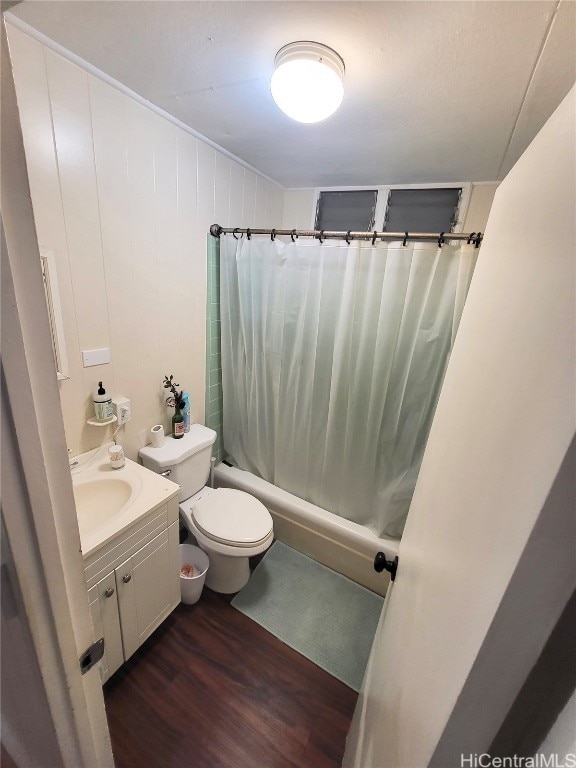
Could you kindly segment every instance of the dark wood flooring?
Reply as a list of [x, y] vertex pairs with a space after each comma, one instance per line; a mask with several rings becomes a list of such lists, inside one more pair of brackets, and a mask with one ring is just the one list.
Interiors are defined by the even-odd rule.
[[17, 768], [16, 763], [8, 752], [3, 743], [0, 746], [0, 764], [1, 768]]
[[339, 768], [357, 696], [355, 692], [283, 643], [229, 604], [231, 598], [204, 589], [201, 599], [195, 606], [180, 605], [153, 635], [105, 685], [104, 692], [116, 768]]

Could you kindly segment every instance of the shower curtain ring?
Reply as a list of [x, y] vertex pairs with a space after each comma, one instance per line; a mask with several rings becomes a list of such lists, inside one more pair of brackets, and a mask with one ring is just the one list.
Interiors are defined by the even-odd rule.
[[441, 248], [445, 240], [444, 235], [446, 233], [442, 232], [441, 232], [439, 237], [438, 240], [438, 247]]
[[407, 243], [407, 240], [409, 236], [409, 233], [406, 231], [404, 236], [403, 243], [402, 242], [403, 247], [406, 247]]
[[235, 239], [237, 240], [241, 238], [238, 238], [236, 233], [239, 231], [239, 228], [234, 228], [233, 232], [232, 232], [234, 239]]
[[373, 232], [372, 240], [371, 243], [374, 247], [377, 236], [377, 232], [375, 229]]
[[482, 241], [483, 237], [482, 233], [478, 232], [476, 237], [475, 240], [475, 248], [479, 248]]
[[298, 238], [298, 235], [296, 229], [293, 229], [290, 235], [291, 239], [293, 243], [295, 242], [295, 238]]
[[350, 244], [350, 238], [351, 232], [349, 229], [346, 234], [345, 239], [348, 245]]
[[273, 229], [271, 231], [271, 241], [274, 242], [276, 235], [276, 231], [277, 230]]
[[247, 239], [250, 240], [251, 240], [251, 229], [249, 228], [246, 229]]
[[469, 236], [467, 241], [467, 245], [470, 245], [474, 238], [476, 234], [475, 232], [472, 232]]
[[324, 231], [323, 229], [318, 235], [318, 239], [321, 245], [323, 243]]

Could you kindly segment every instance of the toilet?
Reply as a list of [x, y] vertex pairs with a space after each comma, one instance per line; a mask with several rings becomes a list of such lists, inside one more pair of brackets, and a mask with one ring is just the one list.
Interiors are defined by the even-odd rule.
[[159, 449], [147, 446], [139, 450], [139, 454], [145, 467], [157, 473], [164, 474], [180, 485], [180, 516], [185, 525], [195, 538], [198, 544], [208, 555], [210, 563], [206, 578], [206, 586], [219, 593], [231, 594], [240, 590], [250, 578], [249, 557], [264, 552], [273, 542], [273, 520], [267, 508], [258, 500], [246, 492], [225, 488], [215, 489], [205, 486], [209, 476], [212, 447], [216, 438], [216, 432], [202, 425], [193, 424], [180, 440], [169, 437]]

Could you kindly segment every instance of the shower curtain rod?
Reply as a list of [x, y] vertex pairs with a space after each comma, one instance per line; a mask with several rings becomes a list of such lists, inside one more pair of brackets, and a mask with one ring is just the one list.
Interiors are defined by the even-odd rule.
[[223, 234], [231, 234], [238, 240], [237, 236], [246, 234], [248, 239], [253, 235], [269, 235], [273, 241], [276, 236], [290, 236], [293, 242], [299, 237], [309, 237], [317, 239], [322, 243], [324, 239], [343, 239], [347, 241], [354, 240], [371, 240], [373, 245], [378, 240], [401, 240], [404, 246], [408, 240], [414, 240], [437, 241], [440, 246], [445, 242], [451, 240], [465, 240], [469, 244], [473, 243], [478, 248], [482, 241], [483, 236], [481, 232], [463, 233], [444, 232], [440, 233], [422, 233], [372, 231], [374, 232], [300, 230], [249, 228], [227, 228], [214, 223], [210, 228], [210, 234], [218, 238]]

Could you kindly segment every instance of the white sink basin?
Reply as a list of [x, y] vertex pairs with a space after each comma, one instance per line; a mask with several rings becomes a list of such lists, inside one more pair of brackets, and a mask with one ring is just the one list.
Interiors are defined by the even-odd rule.
[[81, 536], [89, 536], [99, 528], [106, 525], [116, 516], [122, 514], [125, 509], [138, 491], [134, 480], [119, 478], [107, 474], [103, 476], [80, 478], [73, 483], [73, 488]]
[[111, 443], [106, 443], [99, 448], [77, 456], [71, 466], [73, 487], [82, 551], [85, 558], [123, 532], [152, 510], [166, 504], [167, 500], [179, 494], [179, 486], [169, 480], [128, 459], [122, 469], [112, 469], [108, 456], [108, 449]]

